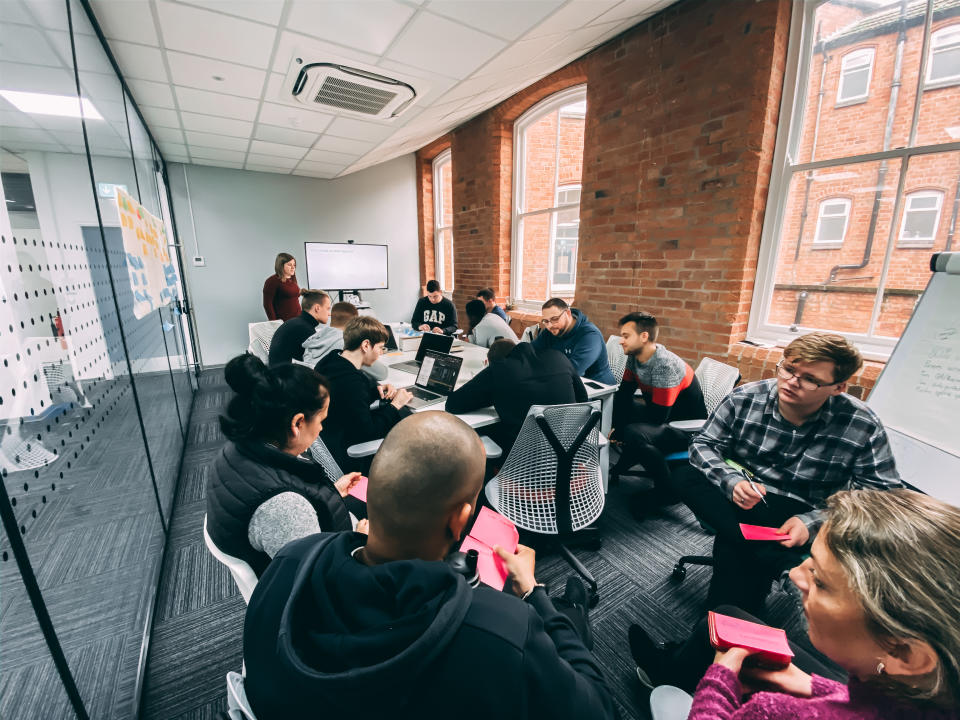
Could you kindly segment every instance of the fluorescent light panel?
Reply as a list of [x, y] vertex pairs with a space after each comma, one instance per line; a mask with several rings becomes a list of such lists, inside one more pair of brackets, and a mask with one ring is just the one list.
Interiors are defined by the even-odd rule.
[[7, 90], [0, 90], [0, 95], [22, 112], [31, 114], [60, 116], [102, 120], [102, 115], [98, 112], [89, 99], [83, 98], [78, 102], [77, 96], [67, 96]]

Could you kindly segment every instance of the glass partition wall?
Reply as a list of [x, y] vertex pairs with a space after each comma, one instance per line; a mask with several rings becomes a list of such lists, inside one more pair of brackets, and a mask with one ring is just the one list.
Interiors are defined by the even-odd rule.
[[[0, 215], [0, 499], [0, 717], [35, 718], [71, 717], [126, 718], [135, 716], [163, 549], [195, 384], [191, 334], [165, 185], [162, 159], [123, 84], [84, 3], [5, 0], [0, 27], [0, 166], [3, 206]], [[166, 303], [144, 313], [128, 268], [138, 260], [125, 249], [117, 203], [117, 187], [165, 224], [175, 280]]]

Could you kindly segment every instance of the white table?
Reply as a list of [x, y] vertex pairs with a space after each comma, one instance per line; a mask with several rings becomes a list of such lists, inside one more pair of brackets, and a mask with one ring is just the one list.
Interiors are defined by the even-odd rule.
[[[618, 387], [617, 385], [606, 385], [583, 378], [589, 400], [601, 400], [601, 417], [600, 432], [604, 440], [609, 436], [612, 424], [613, 397]], [[463, 362], [457, 384], [458, 388], [471, 379], [483, 369], [488, 350], [484, 347], [463, 342], [462, 349]], [[388, 366], [387, 382], [397, 387], [409, 387], [415, 383], [416, 374], [392, 369], [390, 365], [414, 359], [416, 355], [415, 349], [409, 351], [388, 353], [382, 356], [381, 361]], [[475, 429], [495, 424], [500, 420], [495, 409], [491, 406], [457, 416]], [[600, 453], [600, 465], [605, 493], [608, 485], [609, 457], [609, 443], [601, 440]], [[445, 402], [427, 406], [421, 410], [445, 410]], [[600, 388], [593, 388], [589, 383], [600, 385]]]

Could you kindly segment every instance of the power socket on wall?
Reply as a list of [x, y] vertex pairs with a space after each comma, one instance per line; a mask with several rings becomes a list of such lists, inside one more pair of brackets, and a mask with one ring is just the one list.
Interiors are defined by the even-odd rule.
[[197, 267], [205, 267], [205, 258], [202, 256], [194, 256], [192, 259], [193, 265]]

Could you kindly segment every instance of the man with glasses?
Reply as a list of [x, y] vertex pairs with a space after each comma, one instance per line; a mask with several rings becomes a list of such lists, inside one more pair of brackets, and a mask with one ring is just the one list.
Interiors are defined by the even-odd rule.
[[[812, 332], [793, 341], [786, 347], [774, 379], [746, 384], [734, 390], [718, 407], [690, 445], [690, 464], [673, 472], [673, 488], [702, 521], [717, 531], [713, 549], [714, 569], [707, 602], [710, 609], [721, 604], [736, 605], [753, 614], [760, 614], [772, 580], [796, 563], [822, 523], [824, 500], [838, 490], [853, 487], [888, 489], [901, 486], [888, 440], [879, 418], [862, 402], [846, 393], [848, 379], [863, 366], [859, 351], [841, 335]], [[773, 542], [745, 541], [738, 524], [742, 523], [776, 528], [785, 537]]]
[[579, 375], [598, 382], [613, 385], [617, 384], [610, 369], [603, 337], [598, 328], [580, 311], [569, 307], [565, 301], [559, 298], [552, 298], [542, 305], [542, 325], [547, 332], [540, 332], [533, 342], [535, 349], [555, 349], [565, 354]]

